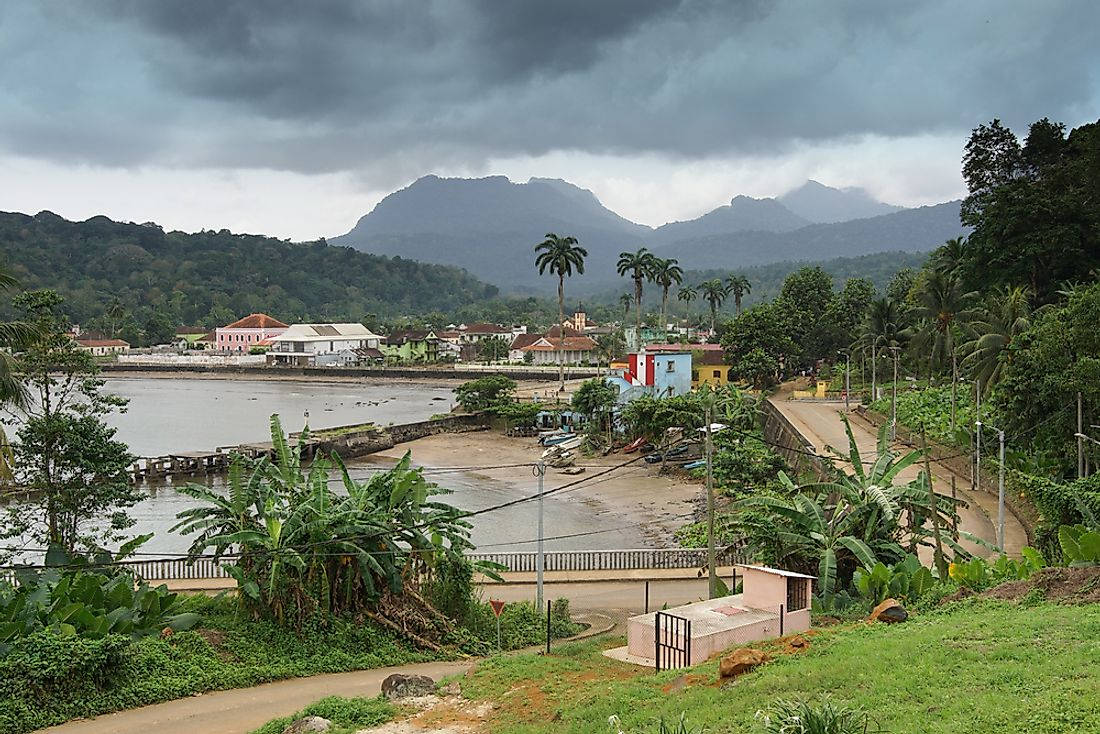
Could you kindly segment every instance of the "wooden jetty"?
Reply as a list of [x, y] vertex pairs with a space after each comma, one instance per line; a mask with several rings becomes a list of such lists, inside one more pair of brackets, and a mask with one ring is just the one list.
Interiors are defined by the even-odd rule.
[[[191, 451], [177, 452], [164, 456], [139, 458], [131, 467], [132, 480], [139, 483], [151, 479], [171, 479], [178, 476], [193, 476], [227, 471], [234, 457], [238, 455], [250, 458], [267, 457], [274, 460], [274, 444], [270, 442], [261, 442], [219, 447], [211, 451]], [[300, 448], [304, 459], [312, 459], [321, 441], [309, 440]]]

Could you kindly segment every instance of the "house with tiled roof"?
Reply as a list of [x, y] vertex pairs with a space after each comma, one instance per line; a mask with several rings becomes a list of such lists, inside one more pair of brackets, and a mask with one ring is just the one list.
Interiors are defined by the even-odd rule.
[[513, 334], [513, 327], [484, 322], [479, 322], [459, 327], [463, 335], [463, 341], [467, 343], [475, 343], [487, 338], [511, 338]]
[[526, 360], [530, 354], [531, 363], [537, 365], [558, 365], [560, 359], [563, 364], [572, 365], [591, 363], [596, 361], [597, 343], [588, 336], [578, 336], [552, 337], [545, 335], [539, 335], [538, 339], [531, 343], [518, 349], [521, 359]]
[[392, 363], [422, 363], [435, 362], [439, 360], [440, 339], [433, 330], [415, 330], [408, 329], [391, 332], [387, 337], [380, 348], [386, 357], [386, 361]]
[[94, 357], [109, 356], [127, 353], [130, 348], [130, 344], [124, 340], [116, 339], [78, 338], [74, 340], [79, 350], [91, 353]]
[[215, 332], [216, 341], [215, 347], [218, 352], [240, 353], [247, 353], [261, 342], [281, 335], [289, 328], [287, 324], [262, 313], [254, 313], [225, 326], [217, 328]]

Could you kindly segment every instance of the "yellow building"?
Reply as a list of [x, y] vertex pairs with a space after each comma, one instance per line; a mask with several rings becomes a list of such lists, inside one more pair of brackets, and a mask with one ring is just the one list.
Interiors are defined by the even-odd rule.
[[713, 388], [718, 388], [734, 382], [730, 377], [731, 368], [726, 362], [724, 351], [708, 350], [706, 351], [694, 351], [692, 357], [692, 389], [697, 388], [704, 384], [709, 385]]

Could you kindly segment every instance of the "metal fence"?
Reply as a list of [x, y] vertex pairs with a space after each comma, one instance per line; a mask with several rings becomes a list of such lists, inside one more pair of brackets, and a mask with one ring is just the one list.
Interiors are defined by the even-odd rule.
[[[673, 548], [669, 549], [636, 549], [547, 551], [544, 555], [544, 571], [611, 571], [703, 568], [706, 564], [707, 550], [698, 548]], [[190, 562], [186, 559], [148, 560], [128, 561], [123, 564], [143, 579], [168, 580], [196, 580], [230, 578], [222, 565], [236, 561], [236, 556], [224, 556], [219, 562], [209, 558], [201, 558]], [[501, 565], [509, 572], [535, 572], [537, 568], [537, 552], [471, 553], [466, 556], [472, 561], [487, 561]], [[723, 565], [742, 563], [745, 559], [735, 551], [723, 550], [718, 552], [718, 564]], [[0, 569], [0, 579], [12, 574], [10, 570]]]

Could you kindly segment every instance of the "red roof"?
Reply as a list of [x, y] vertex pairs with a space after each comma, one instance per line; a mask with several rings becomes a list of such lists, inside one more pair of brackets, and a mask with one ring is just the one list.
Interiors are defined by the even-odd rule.
[[287, 324], [262, 313], [254, 313], [247, 316], [222, 328], [250, 328], [255, 329], [288, 328]]
[[510, 349], [515, 350], [520, 350], [533, 344], [545, 336], [543, 334], [535, 333], [523, 333], [515, 336], [510, 346]]
[[130, 347], [129, 343], [123, 340], [117, 339], [76, 339], [77, 343], [84, 347]]
[[[562, 326], [554, 325], [545, 333], [545, 336], [555, 338], [560, 337], [562, 332]], [[567, 326], [563, 328], [566, 337], [583, 336], [584, 333], [572, 327]]]

